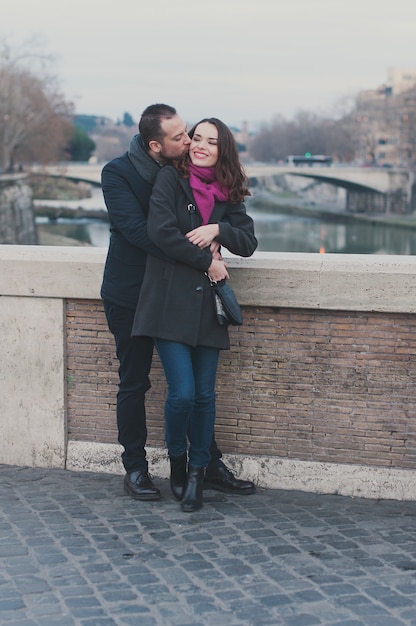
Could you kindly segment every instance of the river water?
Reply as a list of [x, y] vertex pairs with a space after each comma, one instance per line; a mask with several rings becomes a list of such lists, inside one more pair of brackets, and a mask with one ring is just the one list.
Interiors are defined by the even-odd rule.
[[347, 221], [343, 223], [338, 220], [334, 221], [329, 214], [325, 219], [302, 217], [276, 213], [272, 215], [268, 213], [254, 210], [251, 214], [255, 222], [256, 235], [259, 241], [259, 250], [266, 251], [295, 252], [317, 252], [355, 254], [387, 254], [408, 255], [416, 253], [416, 229], [400, 228], [378, 223], [353, 222]]
[[[254, 221], [256, 234], [259, 242], [258, 251], [293, 252], [318, 252], [356, 254], [392, 254], [405, 255], [416, 254], [416, 229], [394, 227], [379, 223], [341, 222], [328, 215], [322, 218], [309, 217], [280, 213], [278, 206], [270, 211], [270, 204], [262, 206], [259, 201], [254, 208], [249, 199], [247, 208]], [[37, 227], [42, 243], [53, 245], [65, 245], [65, 241], [59, 238], [69, 238], [73, 245], [90, 245], [107, 248], [109, 237], [109, 227], [107, 221], [95, 219], [59, 219], [53, 222], [42, 218], [37, 218]], [[91, 199], [69, 203], [54, 203], [74, 208], [105, 209], [101, 189], [95, 189]]]

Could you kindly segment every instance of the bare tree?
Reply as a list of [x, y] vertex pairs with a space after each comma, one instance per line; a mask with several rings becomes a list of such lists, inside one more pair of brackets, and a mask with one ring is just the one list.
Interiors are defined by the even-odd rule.
[[18, 49], [12, 49], [7, 42], [0, 40], [0, 167], [12, 171], [17, 162], [45, 162], [62, 158], [72, 130], [71, 116], [73, 109], [72, 104], [67, 102], [57, 87], [57, 79], [47, 71], [52, 59], [37, 51], [38, 44], [33, 40], [24, 44]]

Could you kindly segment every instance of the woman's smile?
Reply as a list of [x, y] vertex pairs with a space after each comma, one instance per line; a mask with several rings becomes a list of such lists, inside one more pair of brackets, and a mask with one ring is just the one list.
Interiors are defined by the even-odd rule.
[[189, 152], [191, 161], [194, 165], [199, 165], [203, 167], [211, 167], [216, 165], [218, 158], [218, 131], [214, 124], [206, 122], [198, 124], [192, 138]]

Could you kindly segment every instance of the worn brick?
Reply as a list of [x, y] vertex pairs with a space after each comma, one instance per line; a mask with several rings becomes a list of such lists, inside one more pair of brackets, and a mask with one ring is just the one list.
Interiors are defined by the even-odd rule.
[[[263, 454], [317, 461], [332, 461], [407, 468], [414, 466], [416, 455], [416, 400], [414, 396], [416, 373], [416, 319], [410, 314], [365, 313], [244, 307], [244, 326], [231, 329], [231, 350], [222, 352], [218, 372], [216, 433], [224, 452]], [[66, 325], [68, 434], [71, 439], [117, 442], [115, 403], [118, 381], [118, 366], [112, 335], [108, 330], [101, 301], [68, 300]], [[147, 395], [149, 445], [164, 445], [163, 407], [166, 395], [166, 386], [160, 362], [155, 354], [151, 375], [152, 388]]]

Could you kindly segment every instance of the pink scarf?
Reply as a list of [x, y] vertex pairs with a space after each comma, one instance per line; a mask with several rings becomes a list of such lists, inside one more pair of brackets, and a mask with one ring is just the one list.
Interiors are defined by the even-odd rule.
[[217, 181], [215, 173], [215, 167], [199, 167], [189, 162], [189, 182], [195, 198], [198, 209], [202, 217], [202, 224], [207, 225], [211, 216], [216, 200], [223, 201], [228, 200], [229, 195], [227, 189], [221, 186], [221, 184]]

